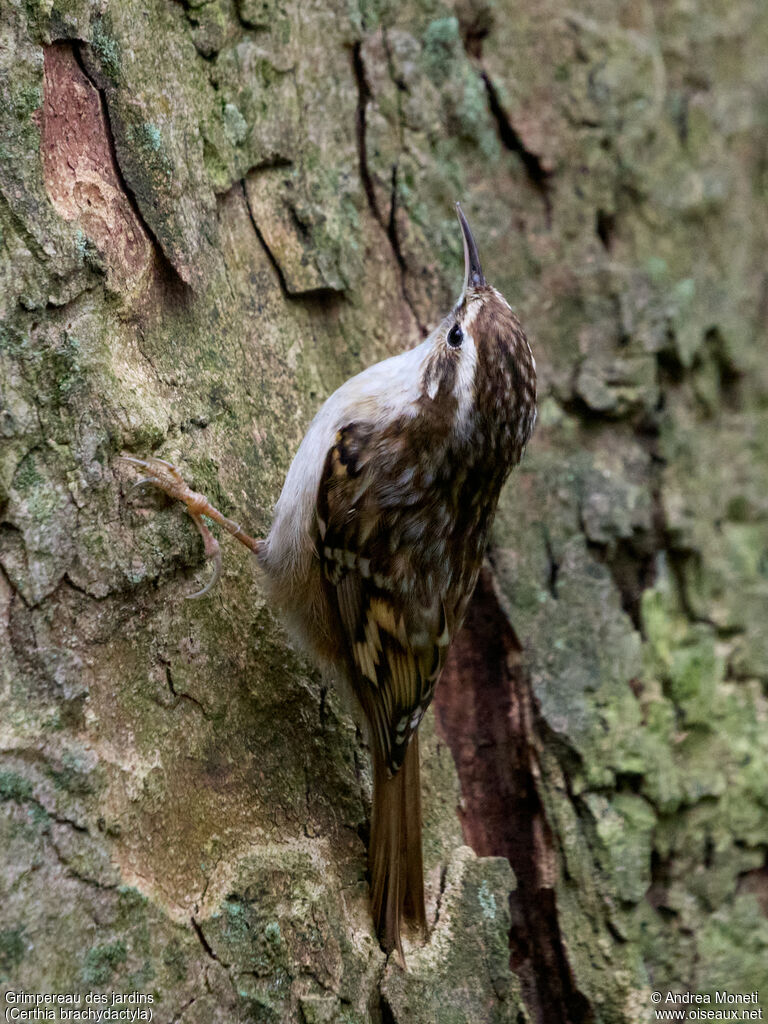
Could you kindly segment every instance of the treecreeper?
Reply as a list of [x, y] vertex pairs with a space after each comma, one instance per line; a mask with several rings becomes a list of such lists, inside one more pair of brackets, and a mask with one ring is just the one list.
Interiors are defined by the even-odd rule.
[[363, 712], [373, 763], [373, 804], [368, 858], [373, 920], [385, 952], [397, 951], [404, 966], [401, 932], [404, 920], [425, 934], [427, 927], [423, 880], [418, 735], [419, 724], [433, 697], [453, 637], [461, 625], [477, 577], [502, 485], [524, 451], [536, 421], [536, 363], [521, 325], [504, 297], [486, 282], [469, 224], [457, 203], [464, 246], [464, 285], [454, 308], [419, 346], [373, 365], [346, 382], [328, 398], [311, 423], [288, 472], [267, 538], [254, 539], [187, 485], [176, 467], [160, 459], [123, 456], [146, 471], [144, 479], [185, 503], [204, 540], [206, 555], [215, 561], [214, 579], [195, 597], [207, 592], [220, 574], [221, 550], [202, 517], [211, 518], [253, 551], [261, 568], [267, 592], [315, 663], [347, 683]]

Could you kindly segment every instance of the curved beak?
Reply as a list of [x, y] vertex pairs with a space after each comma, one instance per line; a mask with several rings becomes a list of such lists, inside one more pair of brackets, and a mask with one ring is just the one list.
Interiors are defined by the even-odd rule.
[[468, 223], [459, 203], [456, 202], [456, 211], [462, 230], [464, 251], [465, 271], [463, 293], [467, 292], [468, 288], [475, 288], [484, 286], [487, 282], [482, 271], [477, 247]]

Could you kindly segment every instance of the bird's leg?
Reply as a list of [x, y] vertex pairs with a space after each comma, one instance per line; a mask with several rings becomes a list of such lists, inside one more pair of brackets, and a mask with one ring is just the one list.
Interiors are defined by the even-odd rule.
[[136, 486], [149, 482], [171, 497], [184, 503], [203, 539], [206, 558], [214, 561], [214, 573], [210, 582], [201, 590], [189, 597], [198, 598], [207, 594], [218, 581], [221, 571], [221, 553], [219, 544], [204, 522], [203, 516], [213, 520], [254, 553], [258, 553], [263, 542], [248, 535], [239, 524], [225, 516], [211, 504], [205, 496], [191, 489], [173, 464], [158, 458], [141, 459], [130, 456], [120, 456], [123, 460], [141, 468], [146, 474]]

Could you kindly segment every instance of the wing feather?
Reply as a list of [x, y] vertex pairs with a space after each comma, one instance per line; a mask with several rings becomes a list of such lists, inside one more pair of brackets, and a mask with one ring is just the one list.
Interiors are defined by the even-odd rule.
[[[400, 504], [394, 499], [399, 481], [410, 481], [414, 475], [401, 463], [387, 459], [377, 448], [375, 434], [368, 425], [350, 424], [339, 431], [326, 459], [318, 493], [317, 510], [318, 532], [323, 531], [318, 551], [331, 600], [349, 650], [354, 686], [390, 772], [394, 775], [401, 766], [409, 742], [433, 696], [435, 685], [447, 653], [451, 633], [445, 610], [446, 594], [426, 594], [420, 584], [428, 575], [417, 546], [404, 549], [392, 539], [418, 535], [417, 517], [427, 514], [414, 499], [413, 491], [406, 486]], [[386, 502], [378, 501], [378, 492], [386, 495]]]

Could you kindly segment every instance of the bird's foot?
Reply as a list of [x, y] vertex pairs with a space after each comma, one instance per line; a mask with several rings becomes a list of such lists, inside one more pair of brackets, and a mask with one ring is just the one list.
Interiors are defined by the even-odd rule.
[[212, 578], [204, 588], [188, 597], [192, 599], [199, 598], [210, 592], [220, 578], [222, 561], [220, 545], [203, 520], [203, 515], [215, 521], [253, 552], [257, 552], [262, 542], [249, 536], [237, 523], [225, 516], [214, 507], [206, 497], [190, 488], [176, 467], [168, 461], [155, 457], [144, 459], [123, 455], [121, 459], [143, 470], [145, 474], [133, 487], [151, 484], [157, 487], [170, 497], [184, 503], [204, 542], [205, 558], [213, 560], [214, 570]]

